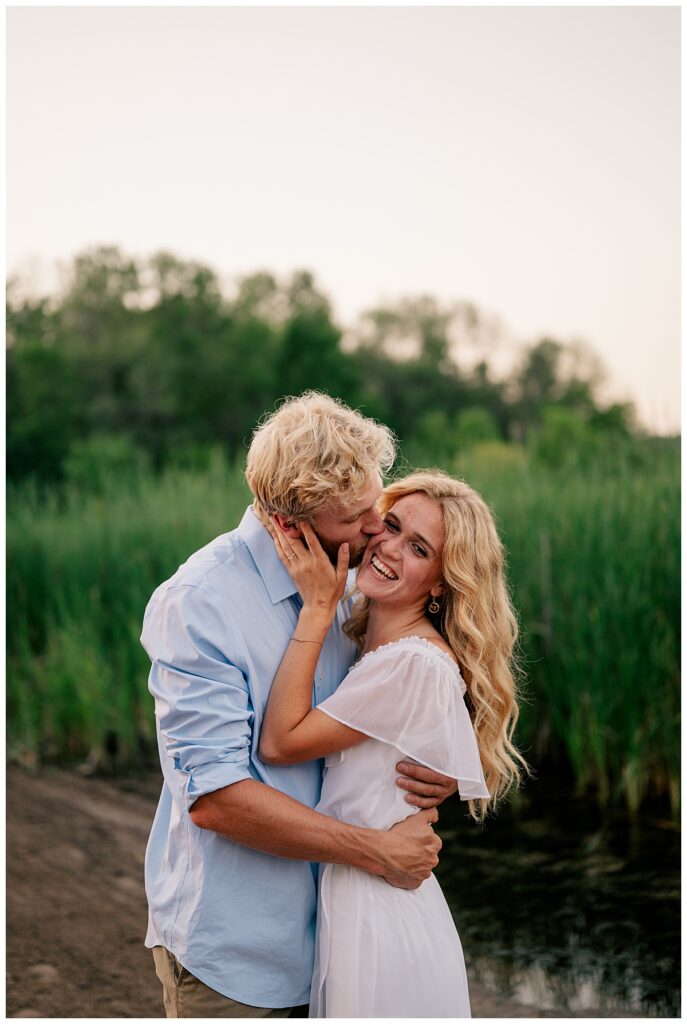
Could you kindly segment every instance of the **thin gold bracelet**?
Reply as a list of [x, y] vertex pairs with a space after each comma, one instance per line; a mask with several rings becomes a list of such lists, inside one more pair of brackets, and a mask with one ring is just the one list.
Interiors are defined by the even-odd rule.
[[296, 638], [295, 636], [290, 639], [300, 643], [312, 643], [316, 644], [322, 648], [323, 644], [320, 642], [311, 640]]

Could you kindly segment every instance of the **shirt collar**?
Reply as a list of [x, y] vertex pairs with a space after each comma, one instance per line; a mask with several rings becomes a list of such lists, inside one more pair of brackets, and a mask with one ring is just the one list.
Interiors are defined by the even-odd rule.
[[278, 556], [273, 539], [254, 512], [251, 505], [246, 510], [238, 528], [239, 535], [248, 548], [273, 604], [278, 603], [298, 593], [297, 588]]

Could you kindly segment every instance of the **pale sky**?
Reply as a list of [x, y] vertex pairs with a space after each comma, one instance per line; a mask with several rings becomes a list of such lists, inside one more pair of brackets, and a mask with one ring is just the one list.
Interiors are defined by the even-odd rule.
[[128, 255], [145, 256], [165, 247], [181, 258], [205, 261], [227, 279], [265, 268], [280, 275], [307, 267], [330, 297], [342, 327], [375, 303], [426, 292], [445, 300], [468, 300], [500, 318], [514, 342], [531, 342], [546, 334], [562, 341], [583, 339], [597, 351], [609, 370], [608, 398], [634, 400], [645, 423], [658, 432], [677, 431], [680, 417], [680, 9], [674, 7], [16, 7], [7, 9], [7, 269], [49, 283], [51, 267], [91, 244], [118, 244]]

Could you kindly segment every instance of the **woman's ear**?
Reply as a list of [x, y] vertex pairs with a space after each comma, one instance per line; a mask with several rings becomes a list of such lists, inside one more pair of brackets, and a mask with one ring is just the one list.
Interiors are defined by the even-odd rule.
[[276, 529], [295, 540], [303, 535], [300, 528], [291, 517], [285, 516], [281, 514], [275, 513], [271, 517]]

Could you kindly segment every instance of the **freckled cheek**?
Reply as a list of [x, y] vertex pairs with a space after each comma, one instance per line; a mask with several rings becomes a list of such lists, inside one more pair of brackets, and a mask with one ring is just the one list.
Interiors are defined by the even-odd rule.
[[418, 593], [428, 592], [435, 583], [435, 574], [427, 570], [426, 566], [414, 566], [408, 569], [406, 577], [410, 586]]
[[407, 586], [413, 593], [418, 592], [425, 588], [424, 574], [419, 574], [414, 567], [406, 567], [404, 574], [404, 579]]

